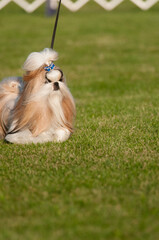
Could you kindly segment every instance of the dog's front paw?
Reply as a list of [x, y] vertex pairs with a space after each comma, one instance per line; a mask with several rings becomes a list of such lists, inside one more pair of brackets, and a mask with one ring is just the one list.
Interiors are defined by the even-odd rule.
[[13, 139], [11, 134], [7, 134], [9, 135], [6, 135], [5, 140], [7, 143], [13, 143], [14, 141], [14, 137]]
[[8, 143], [19, 143], [17, 144], [21, 143], [22, 143], [22, 142], [19, 137], [19, 133], [17, 137], [17, 134], [7, 134], [5, 138], [5, 141]]
[[56, 138], [55, 136], [55, 141], [59, 142], [63, 142], [67, 140], [70, 136], [71, 134], [69, 130], [65, 128], [60, 128], [56, 130], [55, 134]]
[[25, 131], [20, 131], [16, 133], [11, 134], [7, 134], [5, 138], [6, 141], [12, 143], [22, 144], [26, 144], [32, 142], [32, 136], [30, 131], [28, 130], [23, 130]]

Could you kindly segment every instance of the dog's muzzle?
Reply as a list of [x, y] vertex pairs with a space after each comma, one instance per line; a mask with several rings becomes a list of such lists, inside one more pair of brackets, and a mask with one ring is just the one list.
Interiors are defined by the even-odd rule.
[[52, 85], [54, 86], [54, 91], [60, 90], [59, 89], [59, 84], [60, 83], [56, 82]]

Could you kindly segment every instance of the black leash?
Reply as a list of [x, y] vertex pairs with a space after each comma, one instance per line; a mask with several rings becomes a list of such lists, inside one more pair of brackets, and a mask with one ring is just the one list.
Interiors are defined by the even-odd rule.
[[58, 10], [57, 11], [55, 23], [53, 32], [51, 44], [51, 47], [53, 50], [55, 38], [57, 26], [59, 15], [61, 3], [61, 0], [59, 0]]

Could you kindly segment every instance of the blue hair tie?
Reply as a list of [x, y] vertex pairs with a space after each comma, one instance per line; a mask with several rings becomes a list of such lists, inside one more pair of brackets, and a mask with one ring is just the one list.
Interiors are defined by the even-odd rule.
[[43, 69], [45, 69], [45, 71], [49, 72], [54, 69], [55, 66], [53, 62], [51, 62], [51, 64]]

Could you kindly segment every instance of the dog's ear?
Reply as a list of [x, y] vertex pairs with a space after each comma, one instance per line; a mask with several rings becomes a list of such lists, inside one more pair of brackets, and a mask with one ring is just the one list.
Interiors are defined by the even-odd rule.
[[43, 66], [36, 70], [32, 71], [28, 71], [24, 74], [23, 79], [25, 82], [28, 82], [38, 77], [41, 73], [45, 73], [44, 67], [47, 65], [43, 65]]

